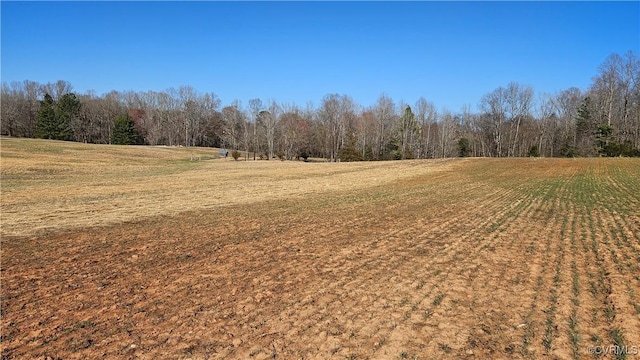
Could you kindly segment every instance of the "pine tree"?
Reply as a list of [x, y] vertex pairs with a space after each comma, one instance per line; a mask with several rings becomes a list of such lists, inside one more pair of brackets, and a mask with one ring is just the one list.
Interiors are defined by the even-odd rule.
[[79, 117], [81, 110], [81, 103], [76, 97], [74, 93], [67, 93], [62, 96], [57, 105], [56, 118], [57, 119], [56, 124], [57, 128], [56, 131], [58, 140], [72, 140], [73, 136], [72, 123]]
[[36, 130], [36, 135], [38, 138], [51, 139], [55, 139], [58, 137], [55, 136], [57, 127], [56, 122], [56, 118], [55, 103], [53, 99], [49, 94], [45, 94], [43, 101], [40, 101], [40, 108], [37, 115]]
[[413, 155], [411, 151], [411, 145], [415, 136], [417, 129], [417, 122], [410, 106], [407, 106], [404, 113], [402, 117], [401, 127], [400, 150], [400, 155], [402, 159], [413, 158]]
[[357, 150], [356, 145], [357, 141], [354, 133], [350, 131], [347, 135], [347, 141], [345, 145], [338, 151], [338, 157], [342, 163], [343, 162], [362, 161], [363, 159], [359, 151]]
[[73, 135], [72, 124], [73, 120], [79, 116], [81, 108], [81, 103], [72, 92], [62, 96], [57, 104], [49, 94], [45, 94], [43, 101], [40, 101], [40, 109], [37, 115], [36, 124], [36, 136], [40, 138], [60, 140], [73, 140]]
[[127, 115], [119, 115], [115, 120], [113, 131], [111, 137], [111, 143], [118, 145], [129, 145], [137, 143], [138, 135], [134, 123], [131, 117]]
[[459, 139], [458, 144], [459, 156], [462, 157], [468, 157], [471, 152], [471, 148], [469, 140], [465, 137], [463, 137]]
[[577, 111], [577, 115], [575, 119], [576, 123], [575, 147], [581, 156], [587, 156], [594, 155], [595, 151], [594, 144], [594, 135], [595, 131], [593, 119], [591, 115], [591, 108], [592, 106], [590, 97], [586, 97], [580, 106]]
[[596, 150], [599, 155], [612, 156], [610, 147], [610, 143], [617, 145], [613, 139], [612, 134], [614, 129], [611, 125], [603, 124], [598, 127], [596, 134]]
[[590, 132], [592, 123], [591, 115], [590, 110], [591, 102], [590, 97], [586, 97], [580, 106], [577, 111], [576, 122], [576, 130], [578, 134], [586, 134]]

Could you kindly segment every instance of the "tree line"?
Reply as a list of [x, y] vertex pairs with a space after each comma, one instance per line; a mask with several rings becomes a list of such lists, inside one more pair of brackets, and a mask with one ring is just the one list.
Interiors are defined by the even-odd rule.
[[552, 94], [536, 94], [531, 86], [512, 82], [486, 93], [479, 101], [476, 112], [467, 106], [457, 112], [438, 110], [433, 103], [421, 97], [413, 104], [398, 102], [383, 94], [370, 107], [357, 104], [349, 95], [331, 94], [324, 96], [318, 107], [282, 103], [272, 100], [251, 99], [245, 107], [239, 100], [223, 107], [216, 93], [200, 93], [188, 85], [163, 91], [123, 92], [114, 91], [98, 96], [92, 91], [81, 94], [73, 93], [71, 83], [62, 80], [45, 84], [30, 81], [2, 83], [1, 102], [1, 135], [55, 139], [89, 143], [169, 145], [218, 147], [241, 151], [245, 159], [295, 159], [313, 156], [335, 161], [381, 160], [467, 156], [502, 157], [542, 156], [551, 157], [598, 156], [640, 156], [640, 60], [635, 52], [630, 51], [622, 55], [613, 53], [599, 66], [589, 88], [584, 91], [574, 87]]

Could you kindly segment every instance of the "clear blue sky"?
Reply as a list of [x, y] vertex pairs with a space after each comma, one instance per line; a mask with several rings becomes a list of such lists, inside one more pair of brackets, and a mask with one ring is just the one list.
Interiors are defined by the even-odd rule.
[[250, 98], [273, 99], [305, 106], [311, 100], [316, 107], [326, 93], [348, 94], [361, 105], [374, 105], [381, 92], [412, 105], [421, 95], [438, 107], [458, 112], [465, 103], [474, 109], [483, 95], [512, 81], [533, 86], [536, 91], [553, 93], [573, 86], [586, 90], [600, 63], [612, 52], [640, 51], [640, 2], [225, 2], [13, 2], [1, 1], [1, 73], [3, 81], [33, 80], [44, 83], [60, 79], [70, 81], [78, 93], [93, 89], [99, 95], [112, 90], [158, 91], [189, 84], [201, 92], [215, 92], [226, 105], [238, 98], [245, 106]]

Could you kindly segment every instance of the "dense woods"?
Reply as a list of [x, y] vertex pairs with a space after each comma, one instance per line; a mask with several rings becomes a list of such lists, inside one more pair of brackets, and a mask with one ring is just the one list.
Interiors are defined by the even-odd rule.
[[640, 60], [636, 53], [630, 51], [622, 55], [610, 54], [599, 67], [588, 89], [569, 88], [554, 94], [537, 94], [531, 86], [513, 82], [489, 91], [479, 100], [476, 111], [466, 107], [457, 112], [437, 108], [435, 104], [421, 97], [413, 104], [397, 102], [383, 93], [373, 105], [359, 105], [349, 95], [327, 94], [317, 107], [279, 103], [275, 100], [252, 99], [246, 105], [237, 100], [224, 106], [215, 93], [201, 93], [188, 85], [163, 91], [127, 92], [112, 91], [99, 97], [94, 92], [74, 93], [71, 84], [63, 80], [45, 84], [30, 81], [3, 83], [1, 97], [1, 135], [67, 140], [91, 143], [138, 144], [179, 146], [206, 146], [240, 150], [244, 159], [297, 159], [311, 156], [336, 161], [378, 160], [467, 156], [504, 157], [540, 156], [551, 157], [596, 156], [640, 156]]

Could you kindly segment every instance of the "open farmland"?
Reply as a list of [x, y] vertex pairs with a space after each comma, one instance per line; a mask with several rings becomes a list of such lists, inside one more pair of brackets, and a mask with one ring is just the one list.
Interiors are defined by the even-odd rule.
[[321, 359], [546, 358], [573, 359], [592, 358], [589, 347], [626, 346], [631, 354], [640, 346], [640, 159], [467, 159], [353, 163], [249, 162], [220, 159], [212, 149], [106, 146], [3, 138], [1, 146], [2, 204], [2, 330], [0, 347], [5, 358], [192, 358]]

